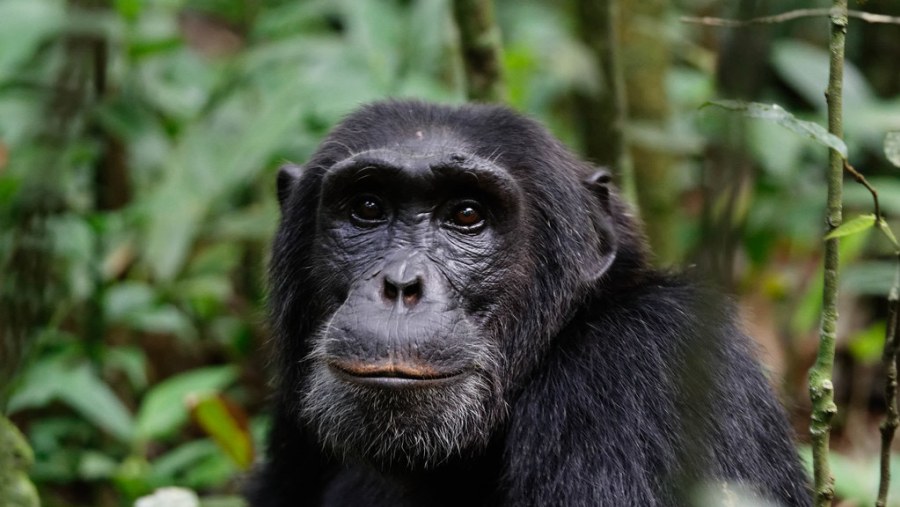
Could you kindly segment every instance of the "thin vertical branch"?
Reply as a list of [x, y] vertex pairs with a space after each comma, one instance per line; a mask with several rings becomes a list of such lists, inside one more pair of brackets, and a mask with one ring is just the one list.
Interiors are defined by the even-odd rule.
[[885, 507], [887, 503], [888, 492], [890, 483], [890, 451], [895, 432], [900, 422], [897, 403], [897, 373], [898, 331], [900, 327], [900, 276], [900, 255], [898, 255], [898, 267], [894, 283], [888, 296], [888, 321], [886, 331], [883, 358], [886, 372], [885, 387], [885, 400], [887, 407], [887, 414], [880, 428], [882, 437], [879, 487], [876, 507]]
[[494, 20], [493, 3], [489, 0], [453, 0], [454, 14], [459, 31], [461, 49], [466, 73], [467, 91], [470, 100], [490, 102], [499, 102], [505, 100], [505, 90], [502, 71], [502, 50], [500, 32]]
[[[809, 388], [812, 405], [810, 432], [812, 441], [814, 476], [814, 500], [817, 507], [831, 505], [834, 495], [834, 482], [828, 459], [831, 422], [837, 410], [834, 400], [832, 378], [836, 336], [839, 262], [838, 249], [838, 238], [825, 240], [823, 307], [819, 348], [816, 361], [809, 373]], [[842, 138], [842, 89], [845, 41], [848, 22], [847, 11], [847, 0], [833, 0], [833, 8], [831, 13], [830, 68], [826, 97], [828, 106], [828, 128], [830, 133]], [[832, 148], [829, 153], [827, 212], [827, 226], [830, 232], [842, 223], [842, 192], [843, 156]]]

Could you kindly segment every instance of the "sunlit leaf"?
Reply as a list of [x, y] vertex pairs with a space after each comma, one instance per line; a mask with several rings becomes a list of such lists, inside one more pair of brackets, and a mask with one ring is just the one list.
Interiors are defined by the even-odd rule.
[[900, 168], [900, 131], [895, 131], [893, 132], [888, 132], [885, 137], [884, 146], [884, 152], [887, 159], [896, 167]]
[[218, 392], [237, 379], [237, 369], [231, 365], [204, 368], [177, 375], [154, 386], [143, 399], [137, 416], [136, 435], [138, 439], [160, 438], [171, 434], [187, 421], [189, 410], [187, 403], [189, 397]]
[[843, 237], [861, 232], [872, 228], [876, 222], [876, 218], [874, 214], [866, 214], [854, 218], [842, 224], [838, 227], [827, 234], [824, 239], [831, 239]]
[[241, 469], [247, 470], [253, 462], [254, 454], [252, 438], [249, 431], [247, 416], [241, 408], [231, 403], [221, 395], [207, 395], [196, 400], [192, 408], [192, 415], [194, 419], [205, 431]]
[[713, 105], [728, 110], [740, 112], [748, 117], [774, 122], [793, 132], [811, 139], [838, 152], [846, 159], [848, 151], [845, 143], [838, 137], [830, 133], [823, 127], [815, 122], [800, 120], [777, 104], [766, 104], [733, 100], [716, 100], [706, 103], [703, 107]]

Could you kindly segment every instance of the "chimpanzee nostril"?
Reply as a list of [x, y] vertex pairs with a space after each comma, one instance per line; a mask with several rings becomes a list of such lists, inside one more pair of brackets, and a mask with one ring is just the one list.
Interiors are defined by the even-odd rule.
[[391, 303], [398, 302], [398, 298], [401, 299], [404, 306], [411, 307], [416, 305], [422, 297], [423, 285], [420, 277], [416, 277], [408, 281], [398, 282], [391, 279], [390, 277], [386, 276], [383, 283], [383, 296], [385, 300]]
[[408, 307], [415, 306], [421, 298], [422, 294], [422, 284], [420, 278], [416, 278], [415, 282], [403, 288], [403, 303]]
[[398, 295], [398, 288], [392, 283], [385, 278], [384, 283], [383, 292], [383, 296], [388, 302], [393, 302], [397, 299]]

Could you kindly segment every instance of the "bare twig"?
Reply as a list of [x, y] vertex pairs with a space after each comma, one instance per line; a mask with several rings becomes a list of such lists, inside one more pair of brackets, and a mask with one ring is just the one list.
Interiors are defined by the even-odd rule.
[[875, 24], [891, 24], [900, 25], [900, 17], [878, 14], [855, 10], [839, 11], [833, 8], [815, 8], [811, 9], [798, 9], [775, 15], [753, 18], [745, 20], [739, 20], [711, 17], [698, 17], [684, 16], [680, 17], [680, 22], [721, 27], [743, 27], [755, 25], [781, 23], [802, 18], [831, 16], [837, 13], [842, 13], [846, 16]]
[[890, 451], [895, 432], [900, 422], [897, 403], [897, 382], [898, 328], [900, 328], [900, 280], [900, 255], [898, 255], [898, 267], [888, 300], [888, 321], [885, 336], [883, 359], [886, 371], [885, 390], [885, 399], [887, 407], [886, 416], [880, 427], [882, 439], [880, 466], [880, 480], [876, 507], [886, 507], [891, 475], [890, 470]]
[[874, 213], [876, 218], [876, 222], [881, 219], [880, 205], [877, 191], [866, 179], [866, 178], [844, 159], [843, 164], [843, 168], [854, 177], [855, 181], [863, 185], [872, 195], [874, 206]]
[[[830, 470], [829, 457], [831, 422], [838, 409], [834, 401], [834, 387], [832, 381], [838, 314], [837, 308], [839, 277], [839, 238], [835, 237], [825, 240], [823, 299], [819, 347], [815, 363], [809, 371], [809, 389], [812, 406], [810, 429], [814, 475], [814, 500], [816, 507], [826, 507], [831, 505], [834, 497], [834, 478]], [[826, 94], [828, 109], [828, 131], [839, 138], [842, 138], [842, 93], [845, 44], [848, 21], [847, 12], [847, 0], [833, 0], [830, 19], [831, 23], [829, 79]], [[827, 228], [831, 231], [839, 227], [842, 221], [842, 180], [845, 158], [833, 147], [829, 152], [827, 211]]]

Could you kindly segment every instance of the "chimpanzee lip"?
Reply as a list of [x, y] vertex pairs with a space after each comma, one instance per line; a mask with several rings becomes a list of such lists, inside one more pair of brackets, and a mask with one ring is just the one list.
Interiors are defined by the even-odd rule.
[[329, 361], [328, 366], [339, 376], [347, 380], [358, 383], [384, 387], [422, 386], [443, 383], [457, 379], [465, 374], [465, 370], [439, 370], [425, 364], [417, 364], [401, 362], [390, 362], [368, 363], [352, 361]]

